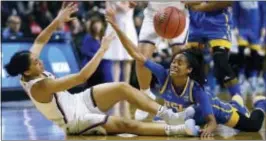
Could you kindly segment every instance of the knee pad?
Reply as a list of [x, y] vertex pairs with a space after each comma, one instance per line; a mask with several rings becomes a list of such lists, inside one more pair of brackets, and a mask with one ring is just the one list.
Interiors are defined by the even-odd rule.
[[213, 50], [213, 55], [214, 65], [215, 73], [216, 77], [220, 83], [228, 82], [229, 81], [234, 79], [235, 77], [234, 73], [229, 63], [228, 58], [229, 60], [228, 52], [227, 50], [222, 48], [216, 47], [214, 47]]

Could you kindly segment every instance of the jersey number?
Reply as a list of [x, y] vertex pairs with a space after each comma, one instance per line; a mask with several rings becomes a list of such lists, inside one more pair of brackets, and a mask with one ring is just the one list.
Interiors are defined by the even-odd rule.
[[165, 106], [169, 108], [173, 108], [172, 109], [176, 111], [174, 112], [179, 112], [183, 111], [183, 105], [171, 102], [167, 101], [165, 101]]

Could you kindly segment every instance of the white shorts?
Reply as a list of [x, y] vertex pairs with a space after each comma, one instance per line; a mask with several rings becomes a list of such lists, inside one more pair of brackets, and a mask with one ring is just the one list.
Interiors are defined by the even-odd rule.
[[76, 105], [68, 105], [71, 106], [75, 106], [75, 109], [74, 116], [70, 116], [72, 117], [72, 119], [68, 119], [67, 130], [66, 132], [69, 134], [80, 135], [106, 135], [106, 131], [101, 125], [105, 124], [108, 120], [108, 116], [106, 115], [98, 109], [92, 96], [93, 88], [89, 89], [87, 89], [83, 92], [73, 95], [73, 101], [75, 101]]
[[[155, 11], [152, 11], [148, 9], [145, 9], [144, 14], [144, 18], [140, 32], [139, 37], [139, 42], [142, 43], [149, 43], [155, 45], [163, 39], [159, 35], [158, 36], [154, 28], [153, 20], [154, 14], [155, 16]], [[177, 37], [172, 39], [168, 39], [169, 46], [180, 45], [185, 45], [187, 42], [189, 31], [188, 33], [189, 28], [189, 24], [190, 20], [188, 15], [186, 18], [186, 23], [184, 31]]]

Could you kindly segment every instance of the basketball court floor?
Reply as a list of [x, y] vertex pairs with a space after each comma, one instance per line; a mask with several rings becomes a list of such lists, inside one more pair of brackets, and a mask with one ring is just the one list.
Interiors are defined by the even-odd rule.
[[[201, 138], [181, 137], [179, 136], [175, 137], [153, 136], [136, 136], [128, 134], [122, 134], [115, 136], [66, 136], [63, 131], [51, 122], [44, 118], [34, 107], [31, 101], [23, 101], [19, 102], [2, 102], [1, 106], [2, 110], [1, 134], [3, 140], [197, 140]], [[221, 126], [217, 130], [216, 136], [212, 138], [207, 138], [213, 140], [266, 140], [266, 131], [264, 126], [260, 132], [254, 133], [238, 133], [234, 130]]]

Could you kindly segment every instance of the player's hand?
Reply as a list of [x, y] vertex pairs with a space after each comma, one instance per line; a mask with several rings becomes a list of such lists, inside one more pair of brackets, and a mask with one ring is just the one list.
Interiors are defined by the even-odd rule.
[[211, 131], [206, 128], [204, 130], [203, 128], [200, 132], [200, 137], [203, 138], [213, 137], [214, 136], [212, 132], [213, 131]]
[[106, 11], [105, 17], [106, 21], [112, 25], [115, 25], [116, 23], [115, 15], [115, 11], [111, 8], [108, 8]]
[[135, 8], [137, 6], [137, 2], [133, 1], [129, 1], [129, 7], [131, 8]]
[[103, 37], [101, 43], [101, 48], [105, 50], [106, 51], [109, 47], [112, 40], [114, 40], [115, 36], [115, 32], [112, 32], [112, 33], [108, 35]]
[[214, 136], [213, 132], [216, 128], [216, 124], [209, 124], [208, 126], [208, 124], [203, 128], [205, 129], [200, 130], [200, 134], [201, 138], [205, 138], [212, 137]]
[[59, 12], [56, 18], [58, 20], [61, 22], [68, 22], [76, 19], [76, 17], [71, 17], [71, 13], [72, 14], [78, 11], [78, 7], [77, 4], [76, 4], [73, 2], [68, 3], [68, 4], [65, 2], [64, 1]]

